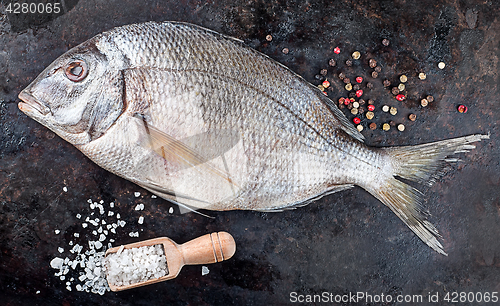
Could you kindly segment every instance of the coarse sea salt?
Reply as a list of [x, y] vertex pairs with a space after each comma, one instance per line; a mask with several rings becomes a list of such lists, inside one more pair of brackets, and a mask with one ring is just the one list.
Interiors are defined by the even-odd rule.
[[105, 266], [107, 273], [107, 279], [109, 283], [115, 286], [124, 286], [162, 277], [168, 274], [167, 264], [165, 255], [163, 245], [159, 244], [152, 246], [146, 246], [137, 248], [125, 249], [121, 246], [118, 252], [107, 255], [105, 262]]

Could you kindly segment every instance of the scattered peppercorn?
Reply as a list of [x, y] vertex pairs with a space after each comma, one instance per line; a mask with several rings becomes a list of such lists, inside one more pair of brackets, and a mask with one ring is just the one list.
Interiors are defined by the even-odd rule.
[[419, 75], [419, 79], [424, 80], [426, 79], [426, 74], [424, 73], [419, 73], [418, 77]]
[[372, 74], [372, 78], [377, 78], [378, 77], [378, 73], [375, 71], [373, 71]]
[[358, 108], [355, 108], [353, 105], [353, 108], [351, 110], [351, 114], [356, 115], [358, 114]]
[[362, 96], [363, 94], [363, 90], [357, 90], [356, 93], [356, 95], [358, 98]]
[[400, 77], [400, 81], [403, 83], [407, 82], [407, 76], [405, 75], [401, 75]]
[[341, 98], [340, 97], [338, 101], [339, 103], [340, 104], [344, 104], [345, 100], [346, 99], [342, 97]]
[[287, 48], [283, 48], [282, 51], [282, 53], [287, 54], [289, 53], [289, 49]]
[[355, 84], [354, 86], [353, 84], [353, 89], [356, 91], [361, 89], [361, 88], [359, 84]]
[[402, 132], [405, 130], [405, 126], [403, 124], [399, 124], [397, 127], [398, 130]]
[[389, 107], [388, 105], [384, 105], [382, 108], [383, 113], [384, 112], [388, 112], [390, 108]]
[[402, 94], [398, 94], [396, 97], [397, 100], [400, 101], [404, 101], [406, 97], [404, 97], [406, 96]]
[[426, 107], [428, 104], [428, 100], [426, 99], [422, 99], [421, 101], [421, 105], [422, 107]]
[[324, 91], [324, 89], [325, 89], [323, 85], [319, 84], [321, 85], [316, 86], [322, 91]]
[[399, 92], [400, 92], [398, 87], [393, 87], [391, 90], [392, 94], [395, 95], [399, 94]]
[[388, 123], [384, 123], [382, 127], [383, 130], [386, 131], [390, 130], [390, 125]]
[[355, 108], [359, 108], [359, 102], [353, 102], [353, 107]]
[[348, 84], [346, 83], [350, 83], [350, 79], [346, 77], [343, 79], [344, 83]]
[[434, 101], [434, 97], [430, 95], [425, 98], [427, 99], [429, 103], [432, 103]]
[[467, 113], [468, 109], [467, 106], [463, 105], [459, 105], [458, 107], [458, 111], [461, 113]]
[[369, 82], [366, 84], [367, 88], [372, 89], [373, 87], [373, 83]]
[[353, 51], [352, 58], [356, 60], [360, 58], [361, 55], [359, 51], [355, 51], [354, 53]]
[[374, 104], [374, 100], [370, 99], [368, 101], [369, 106], [370, 105]]
[[336, 61], [334, 59], [330, 59], [329, 61], [329, 65], [333, 67], [334, 66], [336, 65]]
[[349, 98], [354, 99], [356, 97], [356, 93], [353, 91], [352, 90], [349, 94]]
[[347, 107], [350, 111], [353, 107], [351, 103], [350, 102], [347, 106]]
[[382, 67], [378, 66], [374, 68], [375, 71], [379, 73], [381, 72], [381, 68]]
[[390, 81], [386, 79], [386, 80], [383, 81], [383, 85], [384, 87], [388, 87], [392, 84], [391, 83]]
[[347, 83], [345, 86], [345, 88], [347, 91], [351, 91], [352, 89], [352, 84], [351, 83]]
[[359, 124], [356, 126], [356, 127], [359, 132], [363, 131], [363, 126]]
[[397, 113], [397, 108], [395, 107], [390, 107], [390, 110], [389, 111], [391, 115], [396, 115]]
[[325, 76], [328, 72], [328, 70], [326, 69], [322, 69], [320, 72], [321, 75]]
[[371, 68], [375, 68], [377, 65], [377, 61], [374, 59], [370, 59], [369, 62], [369, 67]]
[[395, 121], [391, 121], [393, 120], [389, 121], [389, 125], [395, 127], [393, 126], [397, 126], [396, 125]]
[[416, 115], [414, 114], [410, 114], [409, 116], [409, 120], [414, 121], [416, 120]]
[[359, 124], [361, 122], [360, 118], [356, 117], [353, 119], [353, 121], [355, 124]]
[[363, 107], [359, 107], [358, 112], [360, 113], [358, 114], [363, 114], [365, 112], [365, 108]]
[[375, 110], [375, 106], [372, 104], [370, 105], [368, 105], [367, 109], [372, 112], [373, 111]]
[[362, 83], [363, 82], [363, 78], [358, 76], [359, 77], [355, 77], [357, 78], [355, 79], [357, 83]]
[[371, 130], [375, 130], [377, 127], [377, 126], [375, 122], [372, 122], [369, 126], [369, 127]]
[[382, 43], [384, 46], [389, 46], [390, 42], [388, 39], [384, 39], [383, 38]]
[[348, 67], [352, 66], [352, 60], [348, 59], [349, 60], [345, 60], [347, 61], [345, 62]]
[[345, 74], [342, 72], [339, 73], [339, 77], [342, 81], [345, 77]]
[[337, 48], [334, 48], [333, 52], [336, 54], [339, 54], [341, 51], [339, 47], [335, 47]]
[[273, 39], [271, 35], [267, 35], [266, 38], [267, 41], [272, 41], [272, 39]]
[[359, 105], [364, 105], [365, 104], [365, 100], [363, 99], [359, 99]]
[[405, 89], [405, 85], [402, 83], [398, 85], [399, 92], [400, 91], [404, 91]]
[[446, 65], [444, 62], [439, 62], [438, 65], [439, 70], [440, 69], [444, 69]]
[[366, 113], [366, 118], [370, 120], [374, 118], [374, 113], [370, 111]]

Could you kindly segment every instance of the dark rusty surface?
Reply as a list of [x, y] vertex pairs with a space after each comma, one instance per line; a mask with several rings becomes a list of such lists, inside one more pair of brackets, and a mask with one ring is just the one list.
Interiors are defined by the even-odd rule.
[[[252, 305], [289, 303], [291, 291], [306, 294], [365, 292], [375, 295], [422, 294], [427, 301], [429, 292], [443, 297], [447, 292], [500, 292], [500, 173], [498, 137], [500, 30], [500, 6], [497, 1], [336, 1], [333, 5], [326, 1], [132, 1], [66, 1], [63, 14], [36, 18], [13, 14], [5, 17], [3, 4], [0, 35], [0, 300], [3, 305]], [[176, 20], [195, 23], [240, 39], [289, 67], [316, 85], [321, 82], [314, 77], [325, 67], [333, 90], [327, 92], [334, 99], [346, 94], [342, 83], [334, 76], [342, 70], [352, 79], [359, 74], [375, 85], [372, 90], [365, 90], [365, 98], [375, 98], [377, 107], [375, 122], [379, 124], [390, 120], [407, 125], [406, 132], [369, 130], [366, 118], [362, 123], [367, 144], [378, 146], [415, 144], [476, 133], [491, 133], [491, 139], [481, 143], [448, 171], [434, 186], [422, 188], [432, 221], [442, 233], [447, 258], [426, 247], [388, 208], [359, 188], [328, 196], [300, 209], [278, 213], [241, 212], [209, 212], [213, 219], [194, 214], [169, 213], [170, 204], [96, 166], [72, 146], [17, 110], [17, 94], [59, 55], [96, 34], [116, 26], [149, 20]], [[68, 242], [75, 239], [83, 243], [94, 238], [89, 232], [76, 239], [72, 236], [82, 224], [76, 214], [89, 215], [88, 198], [115, 202], [128, 226], [116, 237], [117, 245], [165, 235], [180, 243], [213, 231], [226, 231], [234, 235], [238, 250], [230, 261], [208, 266], [211, 272], [203, 277], [199, 266], [185, 267], [175, 280], [123, 292], [98, 295], [67, 290], [48, 264], [53, 257], [68, 256]], [[387, 78], [397, 85], [398, 76], [403, 73], [409, 76], [406, 103], [397, 102], [381, 84]], [[375, 58], [383, 69], [376, 80], [370, 77], [369, 58]], [[395, 117], [378, 111], [383, 104], [398, 106], [399, 112]], [[356, 49], [363, 55], [351, 68], [345, 67], [345, 62]], [[420, 107], [418, 100], [430, 94], [436, 98], [427, 108]], [[462, 103], [468, 106], [467, 114], [457, 113], [457, 106]], [[139, 213], [133, 209], [138, 202], [145, 204], [145, 210]], [[140, 229], [140, 238], [130, 238], [128, 232]], [[136, 222], [140, 213], [147, 218], [140, 228]], [[421, 70], [428, 75], [424, 82], [415, 77]], [[418, 115], [415, 123], [406, 119], [409, 112]], [[337, 59], [337, 67], [328, 67], [329, 58]], [[343, 52], [336, 56], [332, 49], [339, 45]], [[447, 63], [444, 70], [436, 68], [439, 61]], [[64, 246], [67, 253], [59, 254], [58, 246]], [[380, 42], [385, 38], [391, 42], [387, 47]], [[274, 38], [269, 42], [264, 38], [270, 34]], [[284, 47], [290, 50], [288, 54], [281, 53]]]

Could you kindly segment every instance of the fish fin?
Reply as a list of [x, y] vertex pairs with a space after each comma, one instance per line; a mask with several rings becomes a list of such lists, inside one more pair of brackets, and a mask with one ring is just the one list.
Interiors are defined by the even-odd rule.
[[[153, 151], [175, 166], [179, 170], [196, 166], [198, 171], [204, 171], [221, 178], [231, 185], [232, 188], [237, 190], [241, 189], [231, 178], [230, 174], [225, 171], [219, 169], [211, 164], [204, 156], [193, 149], [182, 141], [178, 140], [164, 132], [153, 126], [148, 124], [144, 120], [144, 123], [149, 139], [145, 141], [145, 145], [150, 147]], [[192, 140], [193, 137], [189, 138]]]
[[320, 193], [313, 196], [303, 201], [291, 204], [287, 204], [286, 206], [273, 208], [269, 209], [258, 209], [258, 211], [265, 212], [279, 212], [287, 210], [290, 210], [305, 206], [327, 195], [346, 190], [351, 188], [355, 186], [351, 184], [346, 184], [344, 185], [336, 185], [329, 187], [329, 189], [325, 192]]
[[359, 141], [364, 143], [364, 137], [357, 129], [347, 118], [343, 112], [338, 108], [332, 100], [324, 95], [319, 89], [312, 85], [311, 86], [315, 88], [313, 89], [320, 92], [317, 94], [324, 104], [328, 106], [329, 109], [337, 120], [339, 124], [339, 128], [345, 132]]
[[446, 162], [453, 162], [459, 160], [455, 158], [448, 158], [448, 156], [458, 153], [466, 152], [476, 147], [470, 144], [484, 139], [489, 139], [489, 135], [471, 135], [468, 136], [413, 146], [395, 147], [380, 149], [387, 153], [391, 158], [392, 175], [382, 182], [375, 188], [365, 188], [373, 195], [393, 211], [423, 242], [436, 251], [441, 254], [446, 255], [441, 244], [437, 239], [441, 237], [437, 229], [427, 219], [428, 213], [421, 204], [421, 199], [422, 193], [411, 186], [397, 179], [397, 177], [421, 183], [431, 182], [436, 179], [437, 173]]
[[430, 143], [411, 146], [383, 148], [391, 157], [394, 175], [406, 179], [420, 183], [431, 185], [440, 174], [439, 171], [445, 163], [456, 162], [460, 160], [456, 158], [447, 158], [454, 154], [466, 152], [476, 147], [470, 143], [481, 141], [484, 139], [489, 139], [489, 135], [479, 135], [472, 135]]

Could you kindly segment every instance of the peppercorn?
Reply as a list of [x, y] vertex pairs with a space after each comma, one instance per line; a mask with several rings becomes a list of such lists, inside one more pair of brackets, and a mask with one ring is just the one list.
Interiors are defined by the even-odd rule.
[[415, 114], [411, 114], [410, 113], [409, 118], [411, 121], [415, 121], [416, 119], [416, 115]]
[[407, 76], [405, 75], [401, 75], [400, 77], [400, 81], [403, 83], [407, 82]]
[[352, 58], [356, 60], [360, 58], [361, 55], [359, 51], [355, 51], [354, 53], [353, 51]]
[[395, 107], [391, 107], [389, 111], [391, 115], [396, 115], [397, 113], [397, 108]]
[[337, 48], [334, 48], [333, 52], [336, 54], [339, 54], [341, 51], [339, 47], [335, 47]]
[[419, 75], [419, 79], [424, 80], [426, 79], [426, 74], [424, 73], [419, 73], [418, 77]]
[[374, 100], [370, 99], [368, 101], [369, 106], [370, 105], [374, 104]]
[[351, 83], [349, 78], [346, 77], [343, 79], [344, 83], [349, 84], [347, 83]]
[[355, 108], [359, 108], [359, 102], [353, 102], [353, 107]]
[[322, 69], [320, 72], [320, 74], [324, 76], [328, 73], [327, 69]]
[[334, 66], [336, 65], [336, 61], [334, 59], [330, 59], [329, 61], [329, 65], [333, 67]]
[[463, 105], [459, 105], [458, 107], [458, 111], [461, 113], [467, 113], [468, 109], [467, 106]]
[[324, 80], [322, 84], [324, 88], [328, 88], [330, 86], [330, 82], [328, 80]]
[[267, 41], [272, 41], [272, 39], [273, 39], [271, 35], [267, 35], [266, 38]]
[[404, 97], [406, 96], [402, 94], [398, 94], [396, 97], [397, 100], [400, 101], [404, 101], [406, 97]]
[[377, 78], [378, 77], [378, 73], [375, 71], [373, 71], [372, 74], [372, 78]]
[[363, 79], [364, 78], [357, 76], [359, 77], [355, 77], [357, 78], [355, 79], [357, 83], [362, 83]]
[[349, 94], [349, 98], [354, 99], [356, 96], [355, 92], [353, 91], [352, 90]]
[[371, 130], [375, 130], [377, 128], [377, 124], [374, 122], [372, 122], [369, 126], [369, 127]]
[[354, 86], [353, 84], [353, 90], [355, 90], [356, 91], [361, 89], [360, 85], [359, 84], [355, 84]]
[[340, 97], [338, 101], [339, 103], [340, 104], [344, 104], [345, 100], [346, 99], [342, 97], [341, 98]]
[[399, 94], [399, 92], [400, 92], [398, 87], [393, 87], [391, 90], [392, 94], [395, 95]]
[[382, 108], [383, 113], [384, 112], [388, 112], [390, 108], [388, 105], [384, 105]]
[[353, 121], [355, 124], [359, 124], [361, 122], [360, 118], [356, 117], [353, 119]]
[[346, 64], [348, 67], [352, 66], [352, 60], [348, 59], [347, 61], [346, 59]]
[[339, 109], [343, 109], [345, 107], [344, 104], [339, 104]]
[[349, 103], [347, 106], [347, 109], [351, 110], [353, 108], [352, 104]]
[[363, 131], [363, 126], [359, 124], [356, 126], [356, 127], [359, 132]]
[[388, 39], [384, 39], [383, 38], [382, 43], [384, 46], [389, 46], [390, 42]]
[[358, 114], [363, 114], [365, 112], [365, 108], [363, 107], [359, 107], [358, 112], [360, 113]]
[[432, 103], [434, 101], [434, 97], [430, 95], [425, 98], [427, 99], [429, 103]]
[[389, 125], [393, 127], [397, 125], [396, 124], [395, 121], [391, 121], [393, 120], [389, 121]]
[[391, 84], [391, 82], [387, 79], [383, 81], [383, 86], [385, 87], [389, 87]]
[[366, 118], [370, 120], [374, 118], [374, 113], [370, 111], [369, 110], [366, 114]]
[[366, 84], [367, 88], [372, 89], [373, 87], [373, 83], [369, 82]]
[[347, 83], [345, 86], [345, 88], [347, 91], [351, 91], [352, 89], [352, 84], [351, 83]]
[[446, 65], [444, 62], [439, 62], [438, 65], [439, 70], [440, 69], [444, 69]]
[[426, 107], [428, 104], [428, 100], [426, 99], [422, 99], [421, 101], [421, 105], [422, 107]]
[[378, 66], [374, 68], [375, 71], [379, 73], [381, 72], [381, 68], [382, 67]]
[[403, 131], [405, 130], [405, 126], [403, 124], [399, 124], [397, 127], [398, 130], [402, 132]]
[[357, 90], [356, 93], [356, 95], [358, 98], [362, 96], [363, 94], [363, 90]]
[[373, 111], [375, 110], [375, 106], [373, 105], [368, 105], [367, 109], [372, 112]]
[[370, 59], [369, 62], [369, 67], [371, 68], [375, 68], [377, 65], [377, 61], [374, 59]]
[[359, 99], [359, 105], [364, 105], [365, 104], [365, 100], [363, 99]]
[[382, 127], [383, 130], [386, 131], [390, 130], [390, 125], [388, 123], [384, 123]]
[[323, 85], [319, 84], [321, 85], [316, 86], [322, 91], [324, 91], [324, 89], [325, 89]]
[[282, 51], [282, 53], [287, 54], [289, 53], [289, 49], [287, 48], [283, 48]]
[[405, 85], [402, 83], [398, 85], [399, 92], [400, 91], [404, 91], [405, 89]]
[[345, 78], [345, 74], [342, 72], [340, 72], [339, 75], [338, 75], [341, 80], [343, 80]]
[[351, 114], [356, 115], [358, 114], [358, 108], [355, 108], [353, 105], [353, 108], [351, 110]]

